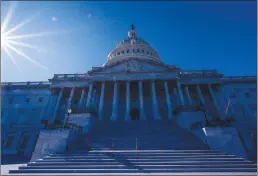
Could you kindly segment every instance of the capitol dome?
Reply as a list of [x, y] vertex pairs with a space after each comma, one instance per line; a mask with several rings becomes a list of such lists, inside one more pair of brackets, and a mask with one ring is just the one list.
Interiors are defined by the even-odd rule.
[[119, 61], [124, 60], [131, 58], [135, 58], [139, 59], [155, 61], [156, 62], [161, 62], [161, 60], [158, 54], [145, 40], [138, 37], [137, 38], [136, 32], [134, 29], [134, 25], [131, 25], [131, 29], [128, 33], [128, 37], [127, 37], [119, 42], [119, 44], [117, 44], [116, 48], [111, 51], [107, 58], [107, 62], [102, 66], [106, 66], [111, 65]]

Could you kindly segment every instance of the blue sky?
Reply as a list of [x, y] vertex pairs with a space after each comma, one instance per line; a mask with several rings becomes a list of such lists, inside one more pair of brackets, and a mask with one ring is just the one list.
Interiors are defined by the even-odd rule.
[[[27, 19], [35, 16], [33, 20], [17, 30], [12, 34], [18, 35], [31, 34], [45, 32], [51, 32], [54, 34], [37, 37], [19, 39], [18, 41], [26, 43], [41, 49], [34, 49], [16, 46], [32, 59], [45, 66], [48, 69], [44, 69], [30, 62], [14, 52], [11, 53], [19, 68], [18, 70], [8, 55], [1, 49], [1, 81], [45, 81], [53, 76], [53, 74], [66, 73], [84, 73], [91, 69], [92, 66], [101, 66], [105, 63], [107, 55], [116, 45], [121, 40], [126, 37], [131, 24], [134, 23], [136, 27], [137, 35], [144, 39], [153, 46], [160, 55], [163, 61], [168, 64], [174, 64], [183, 69], [216, 69], [220, 72], [228, 76], [243, 75], [256, 75], [256, 51], [257, 47], [256, 42], [257, 21], [256, 16], [256, 1], [243, 2], [237, 1], [225, 2], [221, 1], [207, 2], [202, 1], [190, 2], [186, 1], [180, 2], [156, 2], [152, 1], [138, 2], [85, 2], [81, 1], [75, 2], [62, 1], [52, 2], [28, 2], [18, 2], [7, 30]], [[1, 25], [10, 5], [9, 1], [2, 3]]]

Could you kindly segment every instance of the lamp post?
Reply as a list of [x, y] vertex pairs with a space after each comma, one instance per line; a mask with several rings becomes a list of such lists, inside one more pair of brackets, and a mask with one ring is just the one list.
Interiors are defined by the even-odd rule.
[[66, 118], [64, 123], [61, 129], [65, 128], [65, 126], [67, 126], [70, 114], [72, 113], [72, 109], [69, 107], [67, 110], [67, 118]]
[[209, 122], [206, 115], [206, 109], [203, 103], [201, 103], [200, 106], [200, 112], [201, 110], [204, 114], [205, 120], [206, 121], [206, 125], [209, 125]]
[[69, 107], [67, 111], [67, 120], [66, 118], [65, 126], [67, 126], [69, 119], [71, 112], [72, 114], [72, 109]]

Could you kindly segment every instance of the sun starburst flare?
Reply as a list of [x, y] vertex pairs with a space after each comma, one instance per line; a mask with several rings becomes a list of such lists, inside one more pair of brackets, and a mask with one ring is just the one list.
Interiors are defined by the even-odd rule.
[[39, 12], [28, 19], [25, 20], [8, 30], [7, 29], [8, 25], [12, 18], [16, 5], [16, 3], [11, 3], [10, 7], [7, 11], [7, 13], [1, 25], [1, 48], [7, 55], [18, 70], [21, 71], [21, 70], [17, 63], [16, 64], [16, 59], [17, 58], [13, 57], [13, 52], [14, 53], [20, 56], [24, 59], [37, 66], [43, 69], [48, 70], [48, 68], [40, 63], [36, 61], [27, 55], [20, 47], [31, 48], [29, 49], [34, 49], [40, 52], [42, 49], [36, 46], [31, 45], [27, 43], [19, 41], [22, 39], [37, 37], [49, 36], [49, 35], [65, 33], [63, 32], [44, 32], [27, 34], [17, 35], [15, 33], [18, 29], [22, 28], [25, 25], [29, 23], [38, 16], [40, 12]]

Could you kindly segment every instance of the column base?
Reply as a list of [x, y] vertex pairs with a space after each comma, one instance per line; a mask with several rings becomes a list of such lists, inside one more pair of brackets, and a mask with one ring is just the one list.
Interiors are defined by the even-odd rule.
[[154, 120], [161, 120], [161, 116], [157, 113], [153, 113], [156, 114], [154, 116]]
[[127, 121], [131, 120], [130, 116], [125, 116], [125, 119], [123, 120]]
[[144, 112], [140, 112], [140, 120], [146, 120], [146, 117]]
[[99, 113], [98, 120], [103, 120], [103, 114], [101, 113]]
[[117, 119], [117, 117], [112, 115], [111, 117], [110, 115], [110, 120], [112, 121], [116, 121]]

